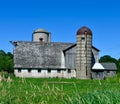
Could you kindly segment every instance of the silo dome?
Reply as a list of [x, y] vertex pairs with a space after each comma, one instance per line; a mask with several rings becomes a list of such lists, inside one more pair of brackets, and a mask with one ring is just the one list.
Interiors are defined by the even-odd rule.
[[87, 33], [88, 35], [92, 35], [92, 32], [88, 27], [85, 26], [81, 27], [79, 30], [78, 28], [77, 35], [81, 35]]
[[38, 28], [40, 29], [37, 29], [33, 32], [36, 33], [50, 33], [48, 31], [42, 28]]

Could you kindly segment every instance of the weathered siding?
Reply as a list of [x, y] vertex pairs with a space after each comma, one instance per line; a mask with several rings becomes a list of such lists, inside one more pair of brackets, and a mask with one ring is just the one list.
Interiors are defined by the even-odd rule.
[[99, 51], [96, 51], [95, 48], [92, 48], [92, 52], [94, 57], [95, 63], [98, 63], [99, 61]]
[[14, 50], [14, 62], [15, 66], [13, 67], [18, 68], [62, 68], [64, 67], [63, 64], [61, 64], [63, 60], [60, 58], [65, 58], [63, 57], [62, 57], [61, 50], [63, 50], [69, 47], [74, 44], [61, 43], [63, 44], [59, 43], [48, 43], [32, 42], [18, 42], [15, 44], [17, 44]]
[[108, 70], [95, 70], [97, 71], [92, 71], [92, 78], [95, 79], [103, 79], [109, 77], [115, 76], [116, 75], [116, 71], [114, 70], [115, 71], [110, 70], [112, 71]]
[[76, 67], [75, 63], [76, 57], [76, 47], [74, 47], [70, 49], [65, 52], [65, 64], [66, 68], [71, 69], [75, 69]]

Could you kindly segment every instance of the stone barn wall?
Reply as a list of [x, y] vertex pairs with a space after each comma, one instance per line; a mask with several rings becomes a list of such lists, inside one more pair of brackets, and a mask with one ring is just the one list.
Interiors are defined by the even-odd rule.
[[29, 69], [15, 69], [14, 72], [17, 78], [18, 77], [24, 77], [22, 78], [26, 77], [30, 78], [28, 77], [37, 78], [58, 78], [56, 77], [61, 78], [69, 78], [76, 77], [76, 73], [75, 70], [63, 69], [41, 69], [40, 71], [36, 69], [31, 69], [29, 72]]

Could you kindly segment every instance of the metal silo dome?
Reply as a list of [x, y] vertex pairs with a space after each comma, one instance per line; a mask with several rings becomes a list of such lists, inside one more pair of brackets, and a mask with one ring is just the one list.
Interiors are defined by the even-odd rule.
[[92, 32], [88, 27], [85, 26], [81, 27], [79, 30], [78, 28], [77, 35], [81, 35], [86, 33], [90, 35], [92, 35]]

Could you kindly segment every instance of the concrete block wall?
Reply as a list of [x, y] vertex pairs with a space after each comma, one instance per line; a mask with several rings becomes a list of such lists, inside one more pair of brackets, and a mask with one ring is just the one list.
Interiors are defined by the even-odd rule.
[[36, 42], [40, 42], [40, 39], [44, 39], [42, 41], [46, 43], [49, 42], [50, 42], [49, 34], [45, 33], [34, 33], [33, 36], [33, 41]]
[[90, 79], [91, 77], [91, 73], [92, 75], [91, 71], [92, 57], [92, 36], [88, 34], [84, 35], [86, 34], [79, 34], [81, 35], [77, 35], [77, 39], [76, 54], [76, 72], [77, 72], [76, 74], [78, 79]]
[[69, 73], [68, 69], [63, 69], [58, 72], [57, 68], [55, 71], [55, 69], [50, 71], [49, 73], [47, 69], [45, 70], [46, 69], [42, 70], [41, 69], [41, 73], [40, 71], [39, 73], [37, 69], [33, 69], [32, 71], [32, 68], [30, 72], [28, 72], [28, 69], [21, 69], [20, 73], [17, 68], [16, 70], [15, 68], [14, 73], [16, 77], [21, 77], [25, 78], [23, 77], [28, 78], [57, 78], [55, 77], [62, 78], [69, 78], [76, 77], [76, 71], [75, 70], [71, 70]]

